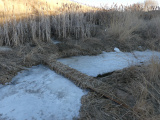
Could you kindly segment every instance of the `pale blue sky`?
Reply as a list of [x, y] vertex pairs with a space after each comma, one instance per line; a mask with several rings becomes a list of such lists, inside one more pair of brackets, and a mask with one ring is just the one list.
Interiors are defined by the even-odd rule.
[[[144, 3], [145, 0], [72, 0], [75, 1], [86, 4], [96, 6], [100, 6], [101, 3], [103, 5], [108, 4], [109, 6], [113, 4], [113, 2], [119, 4], [119, 5], [122, 4], [124, 5], [131, 4], [139, 2], [140, 3]], [[160, 0], [156, 0], [158, 1]]]

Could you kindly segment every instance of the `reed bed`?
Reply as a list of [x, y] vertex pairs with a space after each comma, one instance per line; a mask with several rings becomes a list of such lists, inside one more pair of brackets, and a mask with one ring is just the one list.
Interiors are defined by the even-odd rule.
[[106, 38], [111, 37], [117, 40], [126, 42], [124, 41], [135, 39], [140, 36], [134, 33], [144, 28], [149, 24], [144, 19], [140, 19], [140, 16], [143, 16], [143, 7], [139, 5], [125, 6], [117, 6], [116, 4], [112, 7], [108, 9], [104, 7], [100, 8], [92, 7], [87, 6], [72, 2], [67, 0], [61, 1], [56, 0], [53, 2], [49, 0], [45, 1], [39, 0], [38, 2], [34, 1], [31, 2], [27, 1], [17, 0], [13, 1], [9, 0], [9, 1], [4, 0], [0, 10], [0, 16], [1, 14], [0, 21], [0, 45], [15, 46], [21, 45], [26, 43], [37, 44], [42, 41], [45, 42], [50, 42], [53, 36], [59, 39], [67, 40], [69, 38], [77, 40], [82, 40], [87, 38], [91, 38], [96, 36], [100, 29], [104, 31], [102, 35]]
[[[80, 5], [76, 3], [61, 3], [61, 5], [59, 5], [58, 1], [53, 5], [49, 5], [46, 1], [45, 6], [40, 4], [39, 2], [37, 6], [28, 5], [28, 3], [25, 3], [25, 8], [27, 9], [21, 9], [22, 3], [24, 2], [20, 1], [21, 2], [17, 3], [19, 1], [13, 2], [13, 3], [12, 7], [5, 4], [6, 2], [5, 0], [4, 5], [4, 9], [1, 13], [1, 20], [0, 29], [1, 33], [0, 38], [0, 45], [16, 46], [28, 42], [34, 43], [38, 43], [38, 41], [48, 42], [51, 41], [51, 38], [53, 35], [60, 39], [64, 39], [68, 37], [73, 37], [76, 39], [91, 37], [92, 35], [95, 31], [95, 9], [97, 8], [93, 8]], [[21, 11], [18, 14], [18, 8], [13, 7], [16, 4], [21, 5], [19, 10]], [[57, 6], [53, 9], [52, 10], [51, 6]], [[35, 4], [34, 2], [31, 4]], [[9, 3], [11, 2], [10, 0]]]
[[[136, 47], [143, 46], [159, 50], [160, 46], [160, 14], [159, 7], [149, 8], [147, 10], [139, 4], [135, 4], [130, 6], [117, 6], [116, 4], [111, 8], [101, 7], [103, 8], [90, 7], [66, 0], [62, 1], [54, 0], [48, 0], [45, 2], [42, 0], [30, 2], [19, 0], [11, 1], [13, 0], [0, 1], [0, 46], [19, 46], [27, 44], [29, 46], [26, 50], [35, 49], [31, 47], [39, 44], [49, 52], [45, 52], [41, 53], [40, 46], [35, 46], [36, 52], [31, 52], [23, 58], [26, 63], [27, 59], [34, 57], [39, 53], [40, 57], [34, 58], [37, 60], [38, 58], [45, 58], [50, 57], [49, 51], [55, 52], [53, 56], [59, 53], [56, 45], [47, 44], [46, 46], [51, 45], [51, 50], [47, 47], [43, 46], [42, 42], [50, 43], [53, 36], [57, 39], [66, 41], [70, 39], [86, 43], [87, 39], [90, 43], [92, 48], [98, 44], [103, 47], [106, 45], [115, 47], [115, 45], [120, 48], [118, 45], [126, 45], [125, 48], [129, 43], [129, 48], [133, 47], [133, 51]], [[133, 119], [156, 120], [159, 116], [160, 111], [159, 109], [160, 103], [159, 99], [160, 91], [160, 84], [159, 80], [160, 76], [160, 63], [158, 59], [152, 59], [151, 64], [141, 69], [136, 67], [132, 67], [122, 71], [114, 76], [110, 76], [109, 81], [116, 80], [115, 84], [119, 78], [120, 85], [123, 85], [122, 89], [129, 85], [127, 92], [135, 98], [134, 105], [131, 111], [125, 110], [118, 105], [106, 99], [101, 96], [95, 95], [97, 93], [91, 93], [82, 100], [84, 105], [81, 110], [81, 119], [91, 119], [98, 116], [97, 119]], [[80, 47], [77, 45], [80, 49], [84, 44], [83, 43]], [[6, 53], [6, 60], [9, 58]], [[23, 54], [23, 49], [19, 51]], [[92, 46], [91, 42], [96, 43]], [[89, 44], [86, 51], [87, 51], [89, 47]], [[32, 64], [32, 61], [28, 62]], [[108, 118], [108, 112], [110, 117]], [[40, 59], [39, 62], [43, 60]], [[63, 47], [65, 47], [65, 43]], [[95, 50], [94, 52], [99, 50]], [[120, 74], [120, 76], [116, 75]]]

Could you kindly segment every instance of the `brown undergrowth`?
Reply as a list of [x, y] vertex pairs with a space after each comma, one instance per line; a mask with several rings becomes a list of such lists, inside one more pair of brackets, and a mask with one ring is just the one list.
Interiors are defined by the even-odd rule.
[[[62, 6], [56, 11], [52, 15], [48, 12], [50, 8], [39, 4], [40, 8], [39, 10], [37, 5], [35, 7], [26, 5], [29, 7], [22, 10], [22, 11], [29, 16], [22, 18], [16, 18], [16, 14], [11, 10], [16, 10], [17, 8], [8, 9], [10, 14], [1, 12], [1, 17], [3, 22], [0, 26], [0, 46], [4, 46], [6, 45], [12, 47], [12, 51], [0, 51], [0, 84], [4, 84], [11, 81], [12, 78], [20, 71], [33, 65], [44, 64], [44, 59], [48, 60], [51, 57], [54, 61], [58, 58], [82, 55], [95, 55], [99, 54], [103, 51], [113, 51], [116, 46], [122, 51], [144, 50], [149, 49], [159, 51], [160, 43], [160, 28], [159, 30], [160, 22], [160, 13], [158, 10], [148, 12], [140, 10], [130, 9], [122, 11], [115, 9], [108, 10], [104, 9], [98, 9], [97, 11], [93, 11], [90, 9], [82, 10], [79, 4], [61, 4]], [[127, 120], [158, 120], [160, 116], [160, 63], [158, 58], [153, 58], [150, 65], [144, 66], [146, 65], [136, 66], [132, 66], [119, 71], [116, 71], [109, 75], [102, 78], [93, 78], [97, 80], [93, 86], [98, 87], [98, 89], [92, 89], [88, 95], [82, 97], [82, 106], [80, 112], [80, 119], [97, 120], [110, 120], [114, 119]], [[106, 94], [108, 91], [106, 85], [111, 85], [110, 94], [120, 99], [132, 109], [127, 109], [113, 101], [104, 97], [103, 92]], [[56, 44], [52, 44], [52, 36], [61, 41], [61, 43]], [[101, 94], [94, 92], [99, 90]], [[57, 7], [60, 4], [55, 3]], [[20, 1], [21, 5], [24, 1]], [[31, 11], [35, 14], [30, 14]], [[63, 71], [63, 68], [59, 69]]]
[[[66, 3], [55, 1], [53, 3], [41, 1], [37, 4], [35, 4], [35, 1], [31, 2], [27, 1], [25, 2], [20, 0], [14, 1], [8, 1], [11, 5], [6, 2], [1, 9], [1, 14], [0, 18], [2, 19], [0, 27], [0, 46], [8, 45], [9, 46], [18, 46], [23, 45], [26, 43], [36, 44], [39, 42], [51, 42], [52, 37], [61, 40], [68, 42], [69, 39], [74, 40], [76, 44], [78, 40], [82, 42], [88, 39], [92, 38], [101, 39], [100, 44], [101, 43], [107, 47], [119, 47], [123, 51], [143, 50], [150, 49], [159, 50], [159, 26], [159, 19], [160, 12], [157, 10], [147, 12], [142, 9], [137, 10], [135, 9], [128, 8], [124, 6], [118, 9], [116, 6], [112, 9], [108, 9], [88, 7], [77, 3], [66, 1]], [[19, 4], [26, 7], [19, 7], [19, 12], [22, 8], [23, 15], [24, 13], [26, 17], [17, 14], [18, 8], [15, 4]], [[55, 9], [56, 14], [52, 13]]]
[[54, 54], [54, 59], [65, 57], [75, 56], [82, 55], [95, 55], [100, 54], [102, 49], [98, 48], [102, 46], [102, 44], [99, 44], [99, 40], [96, 40], [96, 38], [92, 44], [88, 43], [88, 39], [85, 43], [87, 44], [81, 43], [78, 44], [80, 45], [75, 45], [74, 42], [71, 41], [66, 43], [61, 43], [54, 45], [56, 44], [50, 43], [40, 42], [35, 45], [36, 44], [27, 44], [19, 46], [14, 47], [9, 49], [9, 46], [8, 49], [10, 50], [5, 50], [4, 48], [3, 52], [0, 48], [0, 84], [4, 84], [11, 81], [12, 77], [16, 75], [18, 71], [20, 71], [26, 67], [30, 67], [34, 65], [42, 64], [43, 63], [43, 59], [46, 58], [46, 59], [50, 57], [50, 54]]
[[[119, 71], [116, 71], [109, 75], [101, 78], [93, 78], [97, 81], [91, 81], [87, 84], [87, 79], [83, 82], [87, 85], [94, 89], [90, 91], [88, 95], [82, 97], [82, 106], [80, 112], [80, 119], [99, 120], [109, 119], [134, 120], [132, 119], [139, 120], [158, 120], [160, 112], [160, 103], [159, 101], [160, 97], [159, 93], [160, 93], [159, 87], [160, 83], [159, 79], [160, 75], [159, 76], [160, 70], [160, 63], [158, 58], [153, 58], [150, 64], [146, 66], [142, 65], [143, 66], [132, 66]], [[78, 46], [77, 47], [66, 45], [65, 44], [66, 48], [62, 47], [62, 49], [59, 45], [40, 43], [36, 46], [24, 45], [26, 46], [17, 47], [13, 48], [13, 50], [9, 52], [1, 52], [0, 67], [1, 68], [0, 75], [1, 73], [0, 82], [4, 84], [11, 81], [12, 77], [16, 75], [18, 71], [25, 69], [24, 66], [29, 67], [40, 64], [45, 64], [44, 61], [49, 60], [51, 57], [53, 61], [60, 57], [66, 57], [74, 55], [79, 55], [86, 54], [91, 55], [93, 51], [92, 52], [84, 51], [82, 53], [82, 48]], [[122, 105], [117, 103], [110, 99], [107, 99], [104, 95], [112, 95], [118, 99], [116, 100], [121, 100], [127, 105], [132, 109], [127, 109]], [[64, 53], [67, 49], [72, 51], [71, 54], [65, 55]], [[81, 87], [81, 83], [75, 83]], [[58, 69], [63, 70], [65, 69], [56, 67]], [[108, 84], [111, 87], [108, 90]], [[81, 79], [78, 77], [74, 79]], [[52, 65], [52, 62], [48, 63]], [[86, 88], [83, 86], [82, 84], [82, 88]], [[74, 75], [71, 79], [75, 77]], [[78, 51], [80, 52], [73, 52]]]
[[103, 82], [112, 85], [113, 88], [118, 90], [114, 90], [114, 94], [121, 98], [127, 103], [131, 103], [131, 104], [133, 111], [128, 110], [123, 108], [119, 105], [115, 103], [114, 103], [108, 99], [106, 99], [99, 95], [93, 92], [91, 92], [87, 95], [82, 98], [82, 105], [80, 114], [81, 118], [81, 119], [98, 120], [112, 120], [116, 119], [123, 120], [158, 120], [160, 117], [160, 86], [160, 60], [158, 59], [152, 59], [150, 64], [146, 66], [142, 65], [143, 66], [132, 66], [119, 71], [116, 71], [112, 74], [108, 76], [98, 79]]

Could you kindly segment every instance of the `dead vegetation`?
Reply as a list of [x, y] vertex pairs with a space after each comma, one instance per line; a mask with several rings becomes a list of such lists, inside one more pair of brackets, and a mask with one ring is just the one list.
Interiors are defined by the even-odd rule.
[[[113, 72], [107, 76], [99, 78], [94, 78], [88, 77], [88, 82], [83, 74], [79, 73], [72, 77], [70, 74], [66, 73], [67, 69], [57, 67], [50, 65], [58, 58], [82, 55], [94, 55], [99, 54], [103, 51], [113, 51], [114, 47], [118, 47], [122, 51], [145, 50], [147, 49], [159, 51], [160, 45], [160, 10], [146, 12], [139, 8], [139, 9], [131, 7], [123, 7], [119, 8], [115, 7], [109, 10], [88, 7], [73, 3], [68, 2], [63, 4], [64, 3], [54, 1], [54, 3], [40, 1], [36, 6], [33, 6], [35, 2], [27, 4], [20, 0], [19, 1], [5, 1], [2, 7], [6, 8], [7, 11], [1, 11], [0, 38], [0, 46], [8, 46], [12, 48], [12, 50], [6, 51], [0, 50], [0, 84], [4, 84], [11, 81], [12, 77], [16, 75], [18, 71], [34, 65], [43, 64], [47, 64], [58, 72], [72, 80], [84, 80], [76, 84], [84, 88], [90, 88], [90, 93], [82, 98], [82, 106], [80, 112], [80, 119], [97, 120], [110, 120], [114, 119], [127, 120], [158, 120], [160, 117], [160, 62], [158, 58], [151, 59], [151, 63], [146, 66], [134, 66], [118, 71]], [[26, 13], [18, 18], [17, 10], [18, 12], [17, 2], [20, 5], [21, 13]], [[52, 44], [52, 38], [53, 36], [62, 43]], [[14, 4], [8, 7], [7, 2]], [[115, 97], [114, 100], [110, 98]], [[128, 108], [123, 106], [130, 106]], [[121, 101], [120, 103], [115, 100]], [[79, 74], [82, 78], [80, 79]]]
[[100, 120], [109, 119], [115, 119], [130, 120], [134, 119], [136, 120], [147, 119], [151, 119], [155, 120], [160, 113], [159, 105], [159, 95], [160, 91], [159, 89], [160, 81], [159, 83], [160, 64], [159, 59], [155, 58], [151, 59], [151, 63], [147, 66], [132, 66], [119, 71], [115, 71], [107, 76], [97, 78], [93, 78], [85, 75], [73, 69], [68, 68], [68, 67], [56, 62], [56, 59], [60, 57], [65, 57], [59, 49], [58, 45], [47, 44], [43, 43], [42, 45], [38, 46], [30, 47], [30, 45], [26, 46], [21, 46], [21, 48], [15, 48], [10, 52], [1, 52], [0, 66], [2, 70], [0, 72], [1, 76], [0, 78], [2, 85], [10, 81], [11, 81], [12, 77], [16, 75], [18, 71], [25, 69], [24, 67], [30, 67], [34, 65], [43, 64], [48, 65], [52, 69], [53, 69], [58, 73], [68, 78], [73, 81], [76, 85], [81, 86], [79, 87], [90, 89], [90, 93], [82, 98], [82, 106], [80, 112], [80, 119], [102, 119]]
[[159, 101], [160, 97], [159, 82], [159, 60], [155, 59], [150, 60], [152, 61], [150, 65], [146, 66], [134, 66], [124, 69], [120, 71], [117, 71], [111, 75], [98, 79], [112, 86], [114, 95], [117, 95], [118, 97], [123, 99], [126, 103], [131, 105], [133, 111], [128, 110], [123, 108], [122, 105], [119, 105], [113, 102], [108, 99], [103, 98], [102, 96], [92, 92], [82, 98], [82, 102], [83, 104], [81, 108], [81, 119], [86, 119], [103, 120], [107, 119], [112, 120], [116, 119], [123, 120], [158, 120], [160, 116], [159, 117], [160, 111], [160, 106]]
[[[143, 8], [137, 10], [135, 6], [131, 6], [129, 7], [125, 6], [117, 7], [116, 5], [110, 9], [87, 7], [83, 5], [69, 1], [61, 2], [63, 1], [53, 1], [55, 2], [47, 1], [45, 4], [43, 1], [39, 1], [39, 4], [35, 4], [35, 1], [32, 2], [26, 1], [25, 2], [20, 0], [20, 1], [8, 2], [13, 4], [7, 4], [7, 1], [3, 1], [4, 3], [1, 9], [2, 13], [1, 17], [0, 34], [0, 45], [14, 46], [18, 46], [26, 43], [37, 44], [40, 42], [50, 42], [53, 36], [57, 39], [62, 40], [68, 42], [68, 40], [75, 40], [74, 44], [85, 40], [89, 38], [93, 38], [100, 39], [102, 44], [107, 48], [113, 44], [117, 45], [121, 50], [126, 51], [152, 49], [158, 50], [159, 46], [159, 14], [160, 14], [159, 10], [151, 11], [147, 12], [143, 11]], [[17, 10], [21, 11], [21, 7], [17, 8], [16, 4], [20, 4], [24, 6], [22, 12], [24, 16], [17, 14]], [[138, 47], [141, 46], [141, 48]]]
[[[84, 38], [88, 38], [94, 35], [96, 31], [96, 20], [95, 22], [96, 11], [99, 8], [86, 7], [85, 5], [81, 5], [76, 3], [67, 1], [63, 3], [62, 1], [58, 2], [55, 1], [50, 3], [45, 3], [41, 1], [39, 5], [35, 4], [36, 1], [29, 2], [28, 0], [27, 2], [21, 1], [4, 1], [4, 5], [1, 9], [1, 13], [2, 15], [0, 16], [1, 20], [0, 29], [1, 33], [0, 38], [0, 45], [17, 46], [30, 42], [34, 44], [36, 44], [40, 41], [46, 42], [50, 42], [52, 37], [54, 36], [60, 39], [65, 39], [70, 37], [76, 39]], [[20, 4], [24, 7], [18, 7], [17, 9], [18, 4]], [[13, 4], [13, 8], [9, 5]], [[50, 9], [54, 7], [54, 10]], [[19, 14], [23, 14], [22, 16]], [[23, 10], [20, 9], [23, 8]]]

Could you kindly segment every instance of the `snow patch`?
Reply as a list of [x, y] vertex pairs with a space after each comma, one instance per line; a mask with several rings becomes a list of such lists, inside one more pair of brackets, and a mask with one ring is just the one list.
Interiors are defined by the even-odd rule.
[[115, 46], [114, 51], [117, 52], [122, 52], [118, 49], [120, 48], [116, 48]]
[[143, 63], [141, 62], [145, 62], [149, 61], [152, 56], [156, 56], [160, 57], [160, 53], [159, 52], [151, 51], [146, 51], [142, 52], [138, 51], [136, 51], [132, 53], [126, 52], [127, 53], [119, 52], [103, 52], [102, 54], [95, 56], [81, 56], [66, 58], [58, 59], [58, 61], [64, 64], [81, 72], [90, 76], [96, 77], [97, 75], [106, 73], [111, 72], [113, 71], [122, 69], [128, 67], [132, 65], [137, 65]]
[[37, 66], [35, 66], [27, 70], [23, 71], [13, 78], [13, 79], [10, 85], [0, 86], [0, 119], [6, 119], [25, 120], [23, 119], [29, 120], [33, 119], [40, 120], [70, 120], [74, 117], [77, 118], [79, 114], [79, 110], [81, 105], [81, 97], [86, 94], [86, 92], [74, 85], [72, 82], [65, 78], [57, 74], [53, 71], [46, 67], [41, 65]]
[[53, 38], [52, 39], [53, 44], [55, 44], [62, 43], [60, 41], [56, 40]]
[[10, 51], [13, 50], [9, 47], [5, 47], [7, 46], [3, 47], [5, 46], [0, 46], [0, 52]]

